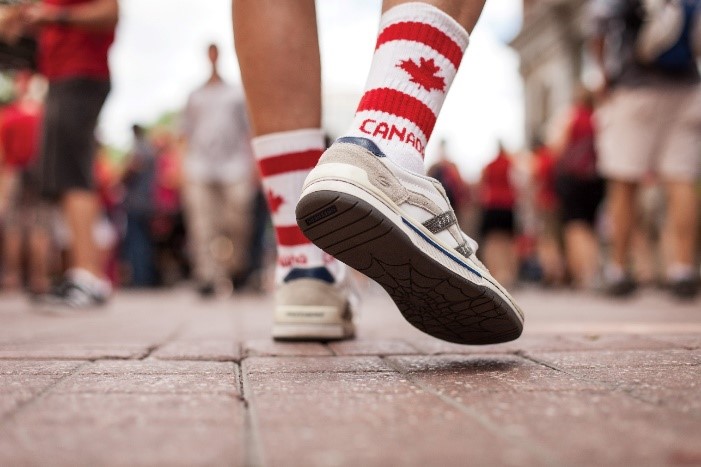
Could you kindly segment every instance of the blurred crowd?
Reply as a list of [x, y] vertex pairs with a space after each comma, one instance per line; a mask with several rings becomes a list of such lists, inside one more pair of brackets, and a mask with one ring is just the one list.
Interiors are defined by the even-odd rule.
[[[169, 124], [146, 127], [134, 124], [132, 149], [125, 153], [97, 144], [93, 172], [101, 212], [93, 228], [93, 237], [99, 251], [100, 268], [115, 286], [142, 287], [168, 286], [192, 278], [200, 294], [210, 296], [219, 291], [232, 289], [262, 291], [265, 284], [265, 241], [271, 250], [275, 246], [270, 233], [266, 232], [267, 214], [264, 197], [257, 184], [248, 143], [245, 103], [238, 88], [224, 84], [216, 71], [216, 45], [208, 48], [213, 69], [212, 78], [192, 95], [185, 110]], [[12, 98], [0, 105], [0, 238], [2, 245], [0, 267], [2, 291], [15, 291], [25, 287], [33, 296], [47, 292], [51, 284], [69, 268], [66, 255], [71, 239], [61, 211], [40, 197], [36, 181], [46, 81], [41, 75], [25, 70], [6, 74], [12, 81]]]
[[[501, 146], [476, 183], [465, 182], [452, 158], [465, 158], [470, 154], [450, 154], [450, 142], [441, 142], [436, 161], [428, 173], [442, 182], [465, 231], [481, 243], [478, 254], [497, 280], [508, 287], [526, 283], [604, 291], [614, 296], [628, 295], [639, 285], [666, 285], [680, 299], [697, 295], [699, 270], [698, 175], [699, 146], [691, 138], [691, 176], [680, 186], [667, 183], [664, 172], [645, 167], [623, 183], [612, 166], [601, 175], [599, 103], [610, 103], [609, 88], [596, 96], [582, 87], [567, 112], [525, 150], [510, 152]], [[91, 175], [99, 198], [99, 213], [92, 229], [101, 271], [114, 286], [157, 287], [189, 280], [204, 298], [224, 289], [261, 291], [270, 286], [275, 244], [267, 218], [266, 195], [260, 188], [250, 151], [245, 101], [241, 89], [222, 80], [217, 70], [218, 49], [212, 44], [206, 52], [212, 66], [209, 80], [191, 94], [185, 109], [169, 124], [133, 125], [133, 147], [125, 154], [97, 144]], [[71, 267], [65, 253], [73, 241], [66, 215], [42, 197], [36, 182], [42, 143], [42, 126], [46, 112], [47, 78], [32, 70], [3, 71], [3, 79], [11, 84], [11, 97], [0, 104], [0, 273], [2, 292], [24, 288], [32, 294], [42, 294]], [[617, 140], [631, 141], [646, 135], [633, 132], [617, 134]], [[694, 98], [698, 102], [698, 80], [689, 79]], [[646, 96], [625, 96], [641, 104]], [[689, 131], [698, 137], [698, 122]], [[61, 25], [65, 18], [56, 17], [51, 20]]]

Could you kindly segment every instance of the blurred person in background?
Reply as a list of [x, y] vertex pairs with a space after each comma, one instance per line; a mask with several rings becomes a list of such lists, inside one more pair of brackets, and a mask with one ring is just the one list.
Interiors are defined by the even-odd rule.
[[[251, 202], [253, 195], [253, 160], [250, 147], [250, 136], [243, 90], [224, 81], [218, 71], [218, 47], [212, 43], [207, 51], [212, 73], [205, 84], [191, 93], [182, 117], [182, 127], [187, 145], [184, 167], [185, 187], [185, 211], [190, 243], [193, 253], [195, 278], [199, 294], [203, 297], [214, 296], [218, 284], [232, 277], [234, 285], [238, 285], [239, 277], [245, 273], [247, 256], [246, 248], [251, 230]], [[271, 207], [275, 206], [274, 194], [266, 193], [270, 197]]]
[[459, 214], [469, 202], [469, 192], [456, 164], [451, 159], [447, 150], [447, 142], [441, 139], [438, 154], [438, 160], [428, 169], [427, 174], [441, 182], [453, 209]]
[[94, 236], [98, 252], [101, 269], [112, 284], [119, 284], [119, 233], [117, 228], [119, 216], [119, 203], [121, 194], [121, 171], [117, 164], [111, 159], [107, 149], [103, 145], [98, 151], [94, 166], [94, 174], [97, 191], [99, 196], [100, 214], [94, 230]]
[[515, 217], [515, 210], [517, 194], [514, 182], [515, 170], [511, 156], [500, 143], [496, 158], [483, 169], [480, 181], [480, 200], [482, 208], [482, 221], [480, 231], [480, 238], [483, 243], [482, 256], [485, 264], [495, 278], [507, 287], [514, 284], [518, 275], [518, 262], [515, 241], [516, 228]]
[[118, 19], [118, 5], [116, 0], [44, 0], [28, 5], [24, 13], [26, 25], [38, 29], [39, 70], [50, 81], [44, 116], [40, 168], [40, 187], [44, 198], [60, 203], [70, 234], [69, 268], [61, 284], [44, 297], [52, 306], [82, 308], [89, 308], [105, 303], [111, 292], [111, 285], [104, 277], [93, 236], [93, 227], [98, 216], [99, 205], [93, 177], [93, 163], [96, 151], [94, 133], [98, 116], [110, 89], [110, 76], [107, 55], [114, 38], [114, 32]]
[[[658, 175], [665, 187], [668, 201], [667, 227], [673, 247], [672, 261], [667, 270], [666, 279], [672, 293], [681, 298], [692, 298], [699, 291], [699, 276], [695, 261], [696, 239], [698, 216], [698, 199], [694, 188], [701, 170], [701, 89], [697, 57], [701, 49], [701, 44], [693, 44], [692, 38], [700, 39], [701, 0], [683, 0], [679, 2], [661, 2], [637, 0], [594, 0], [590, 6], [594, 31], [593, 47], [603, 75], [606, 99], [600, 113], [600, 171], [608, 180], [608, 212], [613, 229], [612, 247], [605, 273], [609, 294], [623, 297], [635, 290], [636, 285], [629, 272], [631, 238], [635, 219], [635, 197], [640, 182], [650, 170]], [[669, 17], [670, 12], [681, 18], [673, 27], [660, 22]]]
[[577, 288], [592, 289], [596, 284], [600, 267], [600, 247], [595, 228], [598, 209], [604, 195], [604, 183], [597, 171], [596, 128], [594, 118], [593, 94], [580, 85], [574, 103], [566, 115], [562, 126], [551, 144], [558, 157], [555, 173], [557, 193], [561, 201], [560, 220], [563, 227], [566, 262], [572, 285]]
[[[28, 267], [26, 277], [30, 294], [43, 294], [49, 291], [50, 209], [40, 201], [34, 170], [39, 148], [39, 140], [45, 84], [41, 78], [28, 71], [17, 72], [14, 79], [16, 99], [0, 112], [0, 225], [3, 231], [2, 259], [0, 266], [2, 273], [1, 287], [5, 290], [19, 289], [23, 283], [22, 263], [26, 260]], [[27, 258], [22, 255], [26, 250]]]
[[125, 190], [123, 205], [126, 216], [126, 231], [122, 247], [122, 254], [129, 272], [128, 284], [135, 287], [151, 287], [157, 285], [157, 274], [155, 264], [155, 252], [152, 234], [152, 222], [154, 218], [155, 208], [156, 150], [146, 133], [145, 129], [139, 125], [132, 125], [134, 141], [122, 180]]
[[564, 280], [565, 270], [560, 249], [560, 223], [558, 217], [560, 206], [555, 184], [555, 176], [556, 158], [554, 153], [550, 147], [542, 142], [540, 138], [536, 138], [532, 145], [530, 178], [533, 192], [532, 197], [535, 210], [536, 224], [535, 228], [537, 247], [538, 262], [542, 271], [542, 282], [546, 285], [560, 285]]
[[152, 224], [152, 230], [156, 251], [156, 267], [158, 275], [158, 281], [160, 285], [170, 285], [187, 276], [189, 266], [186, 256], [186, 237], [181, 201], [182, 178], [181, 155], [171, 131], [164, 129], [159, 129], [154, 132], [153, 140], [157, 155], [155, 171], [154, 203], [155, 215]]

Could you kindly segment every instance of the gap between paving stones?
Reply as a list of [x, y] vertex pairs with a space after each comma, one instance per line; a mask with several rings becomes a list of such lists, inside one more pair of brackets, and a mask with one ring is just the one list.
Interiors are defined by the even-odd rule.
[[534, 442], [524, 437], [518, 435], [510, 434], [505, 435], [503, 429], [486, 417], [461, 402], [442, 393], [431, 386], [414, 377], [399, 364], [392, 360], [386, 357], [380, 357], [383, 362], [410, 382], [427, 393], [432, 395], [447, 404], [453, 407], [462, 413], [475, 421], [493, 434], [494, 436], [504, 438], [519, 445], [521, 449], [530, 453], [541, 459], [542, 465], [557, 466], [563, 465], [559, 461], [552, 456], [545, 447], [539, 446]]
[[[634, 400], [657, 408], [674, 409], [667, 406], [662, 402], [652, 401], [636, 394], [636, 388], [628, 386], [624, 383], [618, 384], [613, 384], [609, 381], [586, 377], [581, 375], [556, 366], [530, 355], [525, 351], [517, 351], [516, 354], [520, 357], [532, 362], [546, 367], [556, 371], [561, 372], [580, 381], [599, 384], [606, 388], [613, 393], [621, 393]], [[690, 366], [701, 368], [701, 364], [695, 364]]]
[[137, 360], [145, 360], [150, 357], [153, 353], [162, 347], [176, 340], [176, 339], [182, 332], [188, 322], [183, 322], [173, 330], [173, 332], [165, 337], [160, 343], [157, 343], [147, 347], [145, 354]]
[[[245, 410], [244, 429], [244, 439], [243, 444], [245, 452], [244, 455], [244, 462], [247, 467], [260, 467], [265, 466], [263, 445], [258, 420], [257, 412], [253, 403], [252, 391], [250, 385], [247, 374], [243, 370], [243, 357], [240, 364], [236, 365], [239, 383], [239, 389]], [[249, 394], [251, 394], [251, 399], [249, 399]]]
[[71, 372], [60, 377], [37, 393], [33, 395], [25, 401], [19, 403], [7, 413], [0, 417], [0, 427], [5, 423], [13, 418], [21, 411], [40, 400], [53, 389], [62, 382], [75, 375], [84, 367], [94, 362], [90, 361], [84, 361], [84, 362], [76, 366]]

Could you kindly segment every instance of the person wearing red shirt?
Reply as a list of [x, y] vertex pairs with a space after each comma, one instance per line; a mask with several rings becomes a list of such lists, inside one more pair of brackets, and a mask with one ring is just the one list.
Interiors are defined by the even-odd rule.
[[43, 0], [27, 8], [25, 15], [27, 25], [38, 28], [38, 61], [40, 70], [49, 80], [49, 88], [43, 125], [42, 144], [40, 163], [40, 187], [44, 198], [60, 201], [72, 241], [69, 253], [69, 269], [62, 284], [45, 297], [50, 304], [81, 308], [86, 308], [104, 303], [111, 292], [109, 282], [103, 276], [92, 231], [98, 215], [99, 205], [93, 178], [93, 163], [96, 151], [94, 133], [98, 116], [110, 89], [110, 77], [107, 54], [114, 37], [114, 32], [118, 17], [118, 5], [116, 0]]
[[16, 99], [0, 112], [0, 227], [3, 231], [2, 253], [0, 257], [3, 271], [1, 284], [3, 289], [14, 289], [20, 287], [22, 280], [22, 258], [25, 245], [28, 253], [28, 270], [29, 290], [33, 293], [47, 292], [49, 286], [48, 271], [49, 241], [48, 230], [49, 218], [47, 209], [39, 201], [32, 169], [37, 155], [42, 111], [41, 80], [30, 72], [22, 71], [16, 74], [14, 80]]
[[517, 258], [514, 240], [515, 229], [514, 210], [516, 202], [516, 190], [512, 181], [514, 168], [512, 160], [504, 148], [500, 145], [497, 157], [483, 169], [482, 178], [480, 184], [481, 203], [483, 208], [483, 215], [480, 235], [484, 246], [483, 255], [485, 264], [495, 278], [507, 287], [515, 282], [517, 275]]
[[[594, 289], [598, 283], [600, 247], [595, 229], [599, 207], [604, 197], [604, 184], [597, 171], [598, 152], [596, 142], [597, 131], [594, 113], [593, 94], [582, 87], [577, 92], [561, 133], [553, 142], [552, 146], [558, 155], [556, 171], [556, 188], [561, 203], [560, 218], [563, 229], [564, 250], [568, 271], [574, 287], [586, 289]], [[622, 287], [626, 290], [630, 284], [624, 283]]]
[[542, 282], [547, 285], [558, 285], [564, 281], [565, 275], [565, 269], [559, 242], [560, 228], [558, 217], [559, 211], [559, 201], [556, 189], [556, 171], [557, 159], [552, 149], [537, 138], [533, 145], [531, 164], [531, 177], [533, 189], [533, 201], [537, 224], [536, 228], [538, 259], [542, 272]]

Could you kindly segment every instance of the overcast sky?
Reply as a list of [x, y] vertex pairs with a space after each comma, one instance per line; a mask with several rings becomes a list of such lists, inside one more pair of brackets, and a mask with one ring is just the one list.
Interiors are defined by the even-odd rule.
[[[105, 142], [123, 147], [129, 144], [129, 127], [133, 122], [150, 123], [166, 111], [177, 110], [183, 106], [189, 92], [203, 82], [208, 75], [205, 51], [209, 42], [220, 44], [222, 74], [229, 82], [241, 82], [234, 53], [229, 0], [121, 0], [121, 17], [116, 40], [111, 52], [113, 89], [101, 117], [100, 134]], [[484, 164], [490, 160], [500, 139], [515, 150], [523, 144], [523, 93], [518, 71], [518, 56], [503, 44], [513, 37], [520, 27], [522, 11], [520, 0], [488, 0], [484, 14], [471, 38], [471, 42], [434, 132], [433, 143], [427, 150], [429, 163], [439, 139], [446, 138], [453, 156], [465, 175], [474, 178]], [[332, 131], [341, 131], [351, 121], [356, 99], [362, 92], [376, 37], [381, 2], [377, 0], [317, 0], [322, 57], [324, 92], [329, 107], [324, 120]]]

